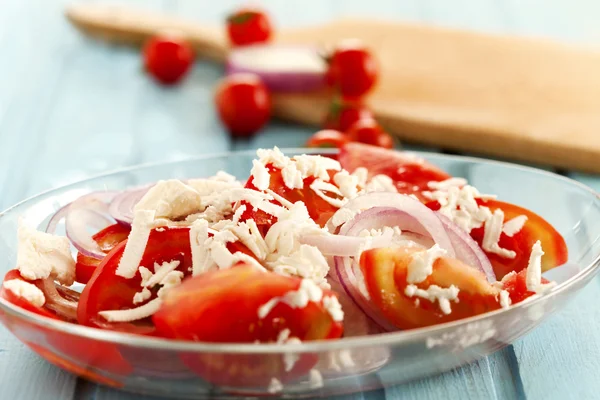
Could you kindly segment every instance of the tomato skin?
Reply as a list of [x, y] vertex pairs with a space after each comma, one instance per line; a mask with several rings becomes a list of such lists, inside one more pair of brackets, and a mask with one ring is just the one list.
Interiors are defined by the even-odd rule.
[[[12, 291], [5, 288], [1, 282], [0, 284], [0, 297], [1, 297], [13, 304], [28, 311], [47, 317], [55, 319], [61, 319], [54, 313], [43, 307], [38, 307], [22, 297], [16, 296]], [[8, 271], [4, 277], [3, 282], [15, 279], [21, 280], [33, 284], [34, 284], [40, 281], [28, 281], [22, 277], [17, 269], [13, 269]]]
[[337, 88], [343, 96], [351, 98], [359, 98], [367, 93], [377, 83], [379, 72], [379, 66], [376, 60], [368, 49], [361, 44], [353, 40], [346, 40], [341, 42], [334, 50], [329, 59], [329, 66], [326, 75], [326, 79], [330, 86]]
[[415, 296], [409, 297], [404, 293], [407, 286], [407, 268], [412, 259], [412, 254], [419, 250], [414, 248], [381, 248], [366, 251], [361, 254], [360, 264], [371, 299], [392, 324], [401, 329], [410, 329], [428, 326], [460, 319], [499, 309], [498, 290], [488, 283], [485, 277], [481, 272], [470, 267], [455, 259], [444, 257], [436, 260], [433, 266], [433, 273], [422, 282], [416, 284], [418, 288], [427, 289], [431, 285], [437, 285], [444, 288], [454, 285], [459, 288], [458, 302], [451, 301], [451, 314], [444, 314], [441, 310], [439, 304]]
[[[92, 237], [99, 246], [102, 251], [108, 254], [114, 247], [124, 240], [126, 240], [132, 228], [117, 223], [109, 226], [98, 232]], [[78, 253], [76, 263], [76, 281], [82, 283], [87, 283], [91, 278], [96, 268], [100, 264], [101, 260]]]
[[384, 148], [391, 149], [394, 147], [394, 139], [386, 132], [382, 128], [374, 119], [361, 119], [353, 124], [350, 128], [347, 133], [349, 141], [354, 142], [359, 142]]
[[190, 45], [184, 40], [177, 37], [165, 35], [158, 35], [151, 38], [145, 45], [143, 49], [143, 55], [145, 68], [157, 82], [166, 85], [171, 85], [179, 82], [188, 72], [194, 60], [194, 54]]
[[[78, 309], [78, 322], [83, 325], [142, 334], [154, 334], [155, 329], [150, 321], [137, 321], [133, 323], [109, 323], [97, 314], [101, 311], [133, 308], [140, 305], [133, 305], [133, 297], [141, 288], [141, 277], [138, 271], [132, 279], [124, 278], [115, 274], [124, 251], [127, 241], [123, 241], [114, 248], [102, 261], [81, 294]], [[164, 227], [159, 230], [155, 229], [151, 232], [141, 264], [145, 266], [152, 271], [155, 263], [169, 262], [173, 260], [180, 260], [177, 270], [189, 275], [188, 269], [191, 265], [191, 251], [189, 239], [189, 227]]]
[[[539, 239], [544, 253], [541, 263], [543, 272], [563, 264], [568, 261], [568, 249], [565, 241], [561, 234], [547, 221], [530, 210], [513, 204], [497, 200], [483, 200], [477, 199], [478, 204], [489, 208], [493, 213], [497, 208], [504, 212], [504, 222], [523, 214], [528, 218], [521, 230], [511, 238], [502, 232], [499, 243], [500, 247], [517, 252], [516, 258], [511, 259], [492, 253], [486, 252], [494, 269], [497, 279], [501, 279], [508, 273], [512, 271], [519, 272], [527, 267], [532, 247]], [[484, 227], [471, 230], [471, 236], [481, 245], [484, 233]]]
[[356, 122], [362, 119], [373, 119], [374, 117], [373, 113], [363, 104], [360, 101], [344, 99], [339, 97], [335, 97], [330, 106], [327, 114], [322, 124], [324, 129], [331, 129], [340, 131], [345, 133]]
[[[166, 295], [161, 309], [152, 317], [159, 332], [164, 337], [205, 342], [232, 343], [275, 342], [284, 329], [290, 329], [290, 336], [304, 340], [333, 339], [341, 337], [343, 329], [341, 322], [334, 321], [322, 305], [311, 302], [304, 308], [293, 308], [284, 303], [277, 303], [264, 318], [259, 318], [258, 309], [273, 298], [299, 288], [302, 279], [284, 276], [262, 270], [250, 265], [241, 263], [228, 269], [208, 272], [194, 278], [190, 278]], [[309, 354], [301, 355], [290, 371], [285, 370], [284, 361], [280, 355], [191, 354], [182, 356], [182, 360], [196, 373], [212, 383], [231, 386], [266, 386], [273, 377], [284, 381], [307, 373], [317, 363], [317, 358]], [[324, 289], [323, 296], [334, 296], [333, 292]]]
[[362, 166], [368, 169], [370, 177], [379, 174], [387, 175], [393, 180], [399, 193], [416, 195], [423, 202], [429, 201], [421, 193], [428, 190], [428, 181], [441, 181], [451, 178], [449, 174], [423, 159], [400, 151], [396, 151], [362, 143], [351, 142], [341, 148], [338, 160], [343, 168], [351, 172]]
[[[511, 301], [511, 305], [522, 301], [536, 294], [536, 293], [528, 290], [527, 288], [526, 279], [527, 269], [524, 269], [519, 272], [506, 277], [503, 281], [503, 289], [508, 291]], [[541, 282], [543, 284], [547, 284], [550, 282], [548, 280], [542, 277]]]
[[264, 11], [253, 9], [242, 9], [233, 13], [227, 17], [227, 29], [229, 41], [233, 46], [241, 46], [268, 42], [271, 38], [273, 29], [268, 15]]
[[306, 144], [306, 147], [311, 148], [338, 148], [345, 144], [349, 142], [348, 136], [339, 131], [330, 129], [326, 129], [317, 132], [310, 137]]
[[246, 73], [237, 73], [224, 78], [218, 83], [215, 93], [215, 101], [219, 117], [232, 136], [237, 137], [247, 137], [251, 136], [261, 129], [270, 120], [271, 110], [271, 97], [269, 91], [262, 81], [257, 75]]

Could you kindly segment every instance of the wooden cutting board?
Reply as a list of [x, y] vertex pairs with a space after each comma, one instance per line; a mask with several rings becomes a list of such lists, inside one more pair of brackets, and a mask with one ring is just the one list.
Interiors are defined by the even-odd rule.
[[[478, 33], [370, 19], [343, 19], [320, 25], [296, 29], [283, 29], [277, 32], [276, 42], [330, 45], [343, 38], [360, 38], [374, 51], [381, 64], [381, 79], [368, 101], [377, 118], [388, 131], [407, 141], [453, 150], [501, 157], [518, 161], [548, 164], [557, 167], [600, 173], [600, 51], [574, 47], [539, 39], [495, 36]], [[71, 22], [88, 34], [108, 41], [139, 46], [152, 34], [162, 29], [175, 29], [185, 34], [195, 47], [199, 55], [218, 62], [225, 61], [228, 50], [223, 28], [204, 26], [174, 17], [105, 5], [82, 4], [68, 8], [67, 15]], [[329, 98], [323, 94], [277, 94], [275, 98], [275, 115], [296, 122], [318, 125], [326, 112]]]

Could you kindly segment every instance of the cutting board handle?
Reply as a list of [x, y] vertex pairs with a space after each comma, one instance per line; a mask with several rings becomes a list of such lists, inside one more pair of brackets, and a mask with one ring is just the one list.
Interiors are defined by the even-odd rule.
[[66, 16], [74, 25], [88, 34], [113, 43], [140, 46], [150, 37], [158, 32], [165, 31], [171, 31], [180, 33], [192, 44], [198, 55], [222, 63], [226, 58], [228, 46], [224, 31], [215, 26], [202, 26], [201, 24], [175, 17], [136, 9], [111, 5], [91, 4], [83, 4], [73, 4], [66, 9]]

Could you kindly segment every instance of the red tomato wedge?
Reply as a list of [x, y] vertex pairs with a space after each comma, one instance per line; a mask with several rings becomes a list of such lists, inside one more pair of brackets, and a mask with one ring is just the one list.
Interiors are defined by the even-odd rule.
[[[513, 304], [520, 302], [524, 300], [529, 297], [533, 296], [535, 293], [527, 289], [526, 276], [527, 271], [528, 270], [524, 269], [516, 274], [507, 277], [503, 282], [503, 289], [509, 292], [509, 295]], [[545, 284], [549, 283], [548, 279], [542, 278], [540, 283]]]
[[[141, 277], [138, 270], [133, 278], [128, 279], [115, 274], [126, 245], [127, 241], [123, 241], [114, 248], [102, 261], [85, 287], [81, 295], [78, 308], [78, 320], [80, 324], [137, 333], [152, 333], [154, 329], [150, 320], [133, 323], [109, 323], [97, 314], [101, 311], [110, 310], [132, 309], [142, 304], [134, 305], [133, 300], [134, 295], [141, 290]], [[155, 229], [151, 232], [141, 264], [150, 270], [154, 272], [154, 264], [177, 260], [181, 262], [177, 269], [187, 275], [191, 265], [191, 252], [188, 227], [164, 227], [159, 229]], [[157, 297], [155, 292], [152, 297]]]
[[[33, 304], [24, 298], [16, 295], [10, 290], [5, 288], [1, 282], [0, 284], [0, 297], [1, 297], [17, 306], [34, 313], [54, 319], [61, 319], [56, 314], [43, 307], [39, 307]], [[22, 278], [22, 277], [17, 269], [9, 270], [4, 277], [3, 282], [6, 282], [15, 279], [34, 284], [40, 281], [28, 281]]]
[[342, 167], [350, 172], [360, 167], [368, 168], [369, 177], [379, 174], [387, 175], [393, 180], [399, 192], [406, 194], [414, 194], [423, 201], [425, 200], [419, 193], [429, 190], [427, 183], [433, 181], [444, 181], [452, 176], [421, 158], [412, 155], [367, 144], [351, 142], [341, 147], [338, 159]]
[[[304, 341], [340, 338], [343, 330], [341, 322], [335, 322], [322, 303], [309, 302], [304, 308], [293, 308], [285, 303], [278, 302], [264, 318], [259, 318], [258, 310], [272, 299], [298, 289], [301, 283], [301, 278], [283, 276], [258, 269], [253, 266], [242, 263], [228, 269], [209, 272], [187, 280], [166, 295], [161, 308], [152, 318], [161, 336], [178, 339], [211, 342], [245, 343], [262, 342], [275, 342], [282, 331], [289, 328], [289, 337], [295, 337]], [[212, 354], [205, 356], [191, 354], [182, 356], [183, 361], [194, 371], [208, 381], [219, 385], [248, 386], [267, 385], [272, 377], [284, 380], [307, 373], [318, 360], [310, 355], [301, 355], [286, 372], [284, 359], [279, 355], [266, 356], [261, 355]], [[334, 296], [333, 292], [323, 289], [323, 297]]]
[[400, 329], [409, 329], [423, 327], [469, 317], [500, 308], [498, 298], [499, 290], [488, 283], [485, 276], [479, 271], [474, 269], [455, 259], [444, 257], [437, 259], [433, 265], [433, 273], [422, 282], [415, 284], [418, 288], [426, 290], [432, 285], [436, 285], [442, 288], [448, 288], [453, 284], [459, 289], [458, 302], [450, 300], [451, 312], [447, 315], [442, 310], [439, 303], [415, 296], [408, 297], [405, 292], [407, 285], [407, 269], [413, 255], [417, 250], [413, 248], [379, 248], [363, 252], [360, 261], [360, 265], [364, 275], [366, 285], [372, 301], [388, 319], [392, 323]]
[[[540, 216], [529, 210], [510, 203], [494, 200], [478, 200], [478, 204], [489, 207], [492, 212], [500, 208], [504, 213], [504, 222], [521, 215], [525, 215], [527, 219], [522, 229], [511, 238], [502, 232], [499, 243], [500, 247], [516, 252], [516, 257], [511, 259], [492, 253], [486, 252], [494, 269], [498, 281], [511, 271], [519, 272], [527, 267], [532, 247], [536, 241], [540, 240], [542, 248], [545, 254], [542, 258], [542, 268], [543, 272], [563, 264], [568, 261], [568, 250], [564, 239], [552, 225]], [[481, 245], [484, 234], [484, 227], [471, 230], [471, 236]]]
[[[268, 164], [267, 166], [270, 176], [270, 180], [269, 189], [281, 196], [292, 203], [299, 201], [303, 201], [307, 208], [310, 216], [319, 226], [324, 226], [331, 216], [336, 212], [338, 208], [330, 204], [317, 195], [315, 191], [309, 188], [316, 178], [312, 177], [304, 179], [303, 189], [290, 189], [285, 185], [280, 169]], [[254, 220], [264, 234], [272, 224], [276, 222], [276, 218], [260, 210], [253, 210], [252, 206], [246, 203], [247, 209], [242, 215], [242, 220], [254, 219]], [[246, 182], [245, 188], [257, 190], [253, 182], [252, 175]], [[335, 176], [336, 171], [329, 171], [331, 180], [334, 174]], [[280, 205], [275, 199], [272, 203]]]
[[[132, 228], [119, 224], [114, 224], [105, 228], [97, 233], [92, 237], [99, 246], [102, 251], [108, 254], [111, 250], [124, 240], [126, 240]], [[100, 264], [101, 260], [78, 253], [76, 263], [76, 281], [82, 283], [87, 283], [91, 278], [97, 266]]]

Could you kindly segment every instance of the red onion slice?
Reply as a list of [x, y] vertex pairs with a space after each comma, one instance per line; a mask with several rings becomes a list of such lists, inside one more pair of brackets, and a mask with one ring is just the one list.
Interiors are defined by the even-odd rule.
[[[447, 251], [448, 257], [454, 257], [455, 255], [452, 243], [443, 225], [435, 212], [430, 209], [419, 201], [403, 194], [387, 192], [373, 192], [359, 196], [345, 204], [343, 208], [353, 211], [363, 211], [352, 220], [354, 220], [364, 214], [365, 210], [371, 209], [375, 207], [384, 207], [397, 209], [407, 214], [410, 218], [404, 217], [407, 224], [410, 223], [414, 233], [426, 234], [432, 238], [440, 247]], [[339, 233], [345, 232], [350, 229], [343, 226]], [[334, 227], [330, 227], [330, 231], [333, 231]], [[419, 224], [423, 229], [418, 228]], [[336, 214], [341, 211], [337, 210]]]
[[[77, 321], [77, 313], [78, 301], [67, 299], [61, 296], [57, 289], [56, 285], [52, 278], [47, 278], [36, 284], [40, 290], [44, 293], [45, 301], [45, 307], [54, 312], [59, 316], [69, 321]], [[70, 298], [76, 297], [78, 300], [78, 295], [70, 291], [68, 293]], [[61, 288], [61, 291], [69, 289], [66, 288]]]
[[111, 216], [118, 222], [124, 225], [131, 225], [133, 219], [135, 206], [142, 198], [145, 195], [152, 185], [134, 188], [122, 192], [115, 196], [109, 206], [108, 211]]
[[305, 92], [312, 91], [322, 88], [325, 82], [326, 63], [316, 48], [304, 46], [278, 45], [268, 44], [246, 46], [235, 49], [230, 52], [226, 65], [226, 74], [247, 73], [258, 75], [268, 88], [274, 92]]
[[484, 273], [489, 283], [496, 282], [496, 277], [493, 269], [488, 257], [483, 251], [477, 242], [465, 231], [459, 227], [442, 214], [436, 213], [444, 226], [451, 240], [456, 253], [456, 258], [468, 265], [477, 269]]

